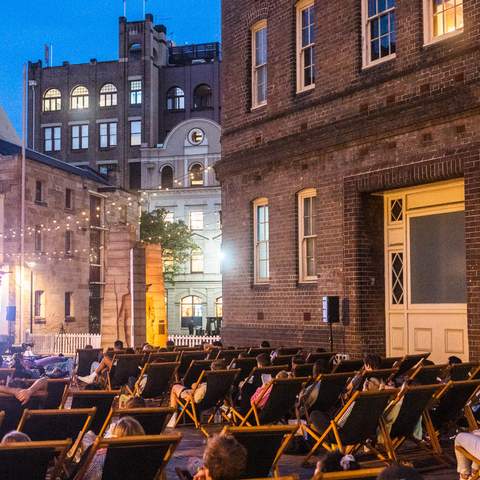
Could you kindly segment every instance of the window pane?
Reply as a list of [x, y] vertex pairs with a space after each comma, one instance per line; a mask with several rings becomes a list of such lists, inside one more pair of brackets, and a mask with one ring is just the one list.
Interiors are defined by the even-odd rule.
[[372, 16], [376, 14], [377, 12], [377, 0], [369, 0], [368, 3], [368, 16]]
[[411, 282], [412, 304], [466, 303], [467, 296], [466, 291], [465, 219], [464, 212], [449, 213], [410, 218]]

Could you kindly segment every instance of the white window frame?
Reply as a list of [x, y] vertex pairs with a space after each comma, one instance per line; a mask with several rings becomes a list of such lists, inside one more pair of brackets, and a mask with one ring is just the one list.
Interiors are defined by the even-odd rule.
[[200, 248], [196, 248], [198, 249], [192, 250], [190, 258], [190, 273], [204, 273], [205, 264], [204, 263], [204, 256], [203, 252]]
[[306, 48], [313, 48], [314, 60], [313, 68], [314, 76], [316, 71], [315, 56], [315, 41], [305, 46], [302, 46], [302, 14], [304, 10], [313, 7], [315, 16], [315, 0], [299, 0], [296, 5], [296, 72], [297, 94], [314, 89], [315, 87], [315, 79], [311, 85], [305, 86], [305, 80], [304, 57], [303, 53]]
[[[142, 121], [140, 120], [132, 120], [134, 121], [130, 121], [130, 146], [141, 146], [142, 144]], [[134, 132], [134, 128], [135, 126], [135, 130]]]
[[[424, 44], [425, 46], [436, 43], [463, 33], [465, 27], [437, 36], [433, 36], [433, 23], [434, 19], [433, 12], [433, 0], [423, 0], [423, 17], [424, 39]], [[464, 6], [464, 0], [461, 5]], [[456, 8], [456, 4], [454, 8]]]
[[[118, 146], [117, 145], [118, 131], [118, 122], [103, 122], [99, 124], [99, 149], [106, 149]], [[107, 143], [102, 143], [105, 141]]]
[[314, 249], [315, 271], [316, 269], [316, 251], [317, 247], [316, 220], [316, 211], [311, 211], [310, 219], [312, 227], [312, 233], [309, 235], [305, 235], [305, 229], [304, 231], [305, 222], [304, 201], [308, 198], [317, 198], [317, 191], [314, 187], [300, 191], [297, 195], [298, 205], [298, 244], [299, 278], [299, 283], [312, 283], [317, 281], [317, 275], [308, 275], [307, 258], [306, 246], [307, 246], [306, 239], [315, 239], [314, 244]]
[[77, 125], [71, 125], [71, 149], [74, 151], [83, 150], [87, 150], [89, 147], [89, 124], [81, 124]]
[[130, 101], [130, 105], [141, 105], [142, 103], [142, 99], [143, 81], [141, 80], [131, 80], [129, 83]]
[[[191, 211], [190, 214], [190, 229], [196, 231], [200, 231], [204, 229], [204, 212], [202, 211], [197, 210], [195, 211]], [[193, 218], [196, 217], [198, 218]]]
[[49, 152], [56, 152], [61, 151], [61, 126], [55, 126], [53, 127], [43, 127], [44, 135], [44, 152], [48, 153]]
[[[251, 77], [252, 99], [252, 110], [266, 105], [268, 100], [268, 24], [266, 18], [254, 24], [251, 30]], [[256, 63], [256, 34], [264, 28], [266, 31], [266, 62], [258, 65]], [[261, 67], [266, 69], [266, 89], [265, 100], [261, 101], [258, 100], [258, 71]]]
[[[269, 202], [267, 198], [259, 198], [253, 201], [253, 221], [254, 253], [254, 284], [268, 284], [270, 281], [270, 253], [269, 248], [270, 228], [270, 221]], [[268, 207], [268, 219], [265, 223], [267, 226], [267, 240], [259, 241], [258, 236], [258, 211], [259, 207]], [[259, 263], [261, 259], [259, 255], [260, 246], [262, 243], [266, 243], [267, 259], [266, 257], [268, 277], [261, 277], [260, 272]]]

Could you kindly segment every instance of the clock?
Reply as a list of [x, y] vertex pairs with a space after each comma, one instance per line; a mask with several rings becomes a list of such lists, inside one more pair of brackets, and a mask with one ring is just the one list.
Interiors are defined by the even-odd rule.
[[192, 128], [194, 129], [190, 130], [187, 137], [190, 144], [197, 146], [201, 144], [204, 140], [205, 136], [205, 134], [203, 130], [199, 128]]

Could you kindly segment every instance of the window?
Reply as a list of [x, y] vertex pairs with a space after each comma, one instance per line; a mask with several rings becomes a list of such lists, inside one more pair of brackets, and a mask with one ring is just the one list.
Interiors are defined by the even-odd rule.
[[65, 255], [71, 255], [73, 251], [73, 231], [69, 230], [65, 230]]
[[203, 230], [204, 226], [204, 220], [203, 211], [194, 211], [190, 212], [190, 228], [193, 230]]
[[39, 180], [36, 180], [35, 185], [35, 200], [33, 200], [37, 203], [43, 203], [44, 201], [44, 197], [43, 182]]
[[363, 53], [364, 57], [363, 62], [364, 66], [375, 64], [387, 59], [393, 58], [396, 51], [396, 31], [395, 18], [396, 0], [363, 0], [362, 8], [363, 16], [363, 32], [364, 44]]
[[252, 29], [252, 107], [254, 108], [267, 104], [267, 24], [266, 19], [254, 25]]
[[218, 297], [215, 301], [215, 317], [223, 317], [223, 301], [222, 297]]
[[68, 188], [66, 188], [65, 193], [65, 208], [69, 210], [73, 209], [73, 193], [72, 189]]
[[182, 328], [202, 327], [203, 308], [201, 299], [197, 296], [188, 296], [181, 299], [181, 324]]
[[57, 111], [61, 110], [61, 92], [57, 89], [49, 89], [44, 93], [43, 100], [43, 111], [46, 112]]
[[315, 281], [317, 277], [316, 272], [316, 189], [308, 189], [298, 193], [298, 221], [299, 243], [299, 282]]
[[267, 283], [269, 280], [269, 210], [268, 199], [264, 198], [254, 200], [254, 271], [255, 283]]
[[302, 0], [297, 3], [296, 11], [297, 37], [296, 45], [297, 55], [297, 92], [302, 92], [315, 87], [315, 37], [314, 33], [315, 23], [315, 17], [314, 2], [311, 0]]
[[[163, 255], [163, 259], [162, 257], [163, 263], [163, 272], [173, 272], [174, 270], [174, 261], [172, 253], [170, 250], [165, 249], [162, 251]], [[166, 218], [165, 216], [165, 221], [167, 221]]]
[[40, 253], [43, 252], [43, 246], [42, 229], [41, 225], [37, 225], [35, 226], [34, 239], [34, 249], [36, 253]]
[[37, 318], [45, 318], [45, 301], [44, 296], [45, 298], [44, 291], [42, 290], [36, 290], [34, 293], [34, 316]]
[[76, 86], [72, 91], [70, 101], [70, 107], [72, 110], [81, 109], [89, 109], [89, 93], [87, 88], [83, 86]]
[[129, 48], [129, 52], [131, 56], [136, 57], [140, 57], [142, 52], [142, 48], [141, 44], [137, 43], [133, 43]]
[[173, 87], [168, 90], [167, 95], [167, 110], [185, 110], [185, 97], [184, 92], [181, 88], [177, 87]]
[[204, 184], [203, 173], [203, 169], [201, 165], [199, 164], [195, 164], [191, 166], [190, 171], [190, 184], [192, 187], [195, 186], [203, 186]]
[[89, 137], [89, 127], [87, 123], [83, 125], [74, 125], [71, 127], [72, 141], [72, 150], [81, 150], [88, 149]]
[[190, 272], [193, 273], [203, 273], [204, 269], [204, 259], [203, 252], [199, 249], [192, 251], [190, 259]]
[[161, 185], [162, 189], [166, 189], [173, 188], [173, 169], [172, 167], [167, 165], [162, 168], [161, 173]]
[[117, 171], [117, 164], [113, 163], [108, 163], [110, 164], [103, 164], [98, 167], [100, 175], [101, 174], [107, 176], [107, 177], [111, 175], [115, 172]]
[[142, 142], [141, 121], [131, 121], [130, 124], [130, 145], [133, 146], [140, 146]]
[[108, 148], [117, 146], [117, 122], [111, 122], [107, 123], [99, 123], [99, 138], [100, 148]]
[[463, 0], [424, 0], [424, 25], [425, 43], [433, 42], [449, 36], [454, 35], [463, 31]]
[[61, 127], [46, 127], [42, 130], [44, 131], [44, 152], [61, 151]]
[[167, 223], [173, 223], [174, 221], [174, 212], [169, 211], [165, 213], [164, 221]]
[[64, 302], [65, 308], [65, 317], [66, 319], [70, 319], [74, 317], [74, 311], [73, 296], [73, 292], [65, 292]]
[[117, 105], [117, 89], [114, 84], [108, 83], [103, 86], [100, 91], [100, 107], [108, 107]]
[[206, 84], [203, 84], [196, 87], [194, 91], [194, 104], [193, 106], [194, 110], [203, 110], [208, 109], [212, 107], [212, 90], [210, 86]]
[[140, 80], [133, 80], [135, 81], [130, 81], [130, 104], [133, 105], [140, 105], [142, 102], [142, 81]]

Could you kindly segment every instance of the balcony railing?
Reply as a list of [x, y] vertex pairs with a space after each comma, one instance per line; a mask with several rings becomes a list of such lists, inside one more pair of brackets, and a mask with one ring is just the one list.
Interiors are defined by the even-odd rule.
[[175, 65], [181, 65], [190, 64], [195, 61], [202, 60], [209, 62], [215, 60], [221, 60], [221, 48], [220, 43], [216, 42], [214, 43], [210, 43], [190, 45], [169, 47], [169, 63]]

